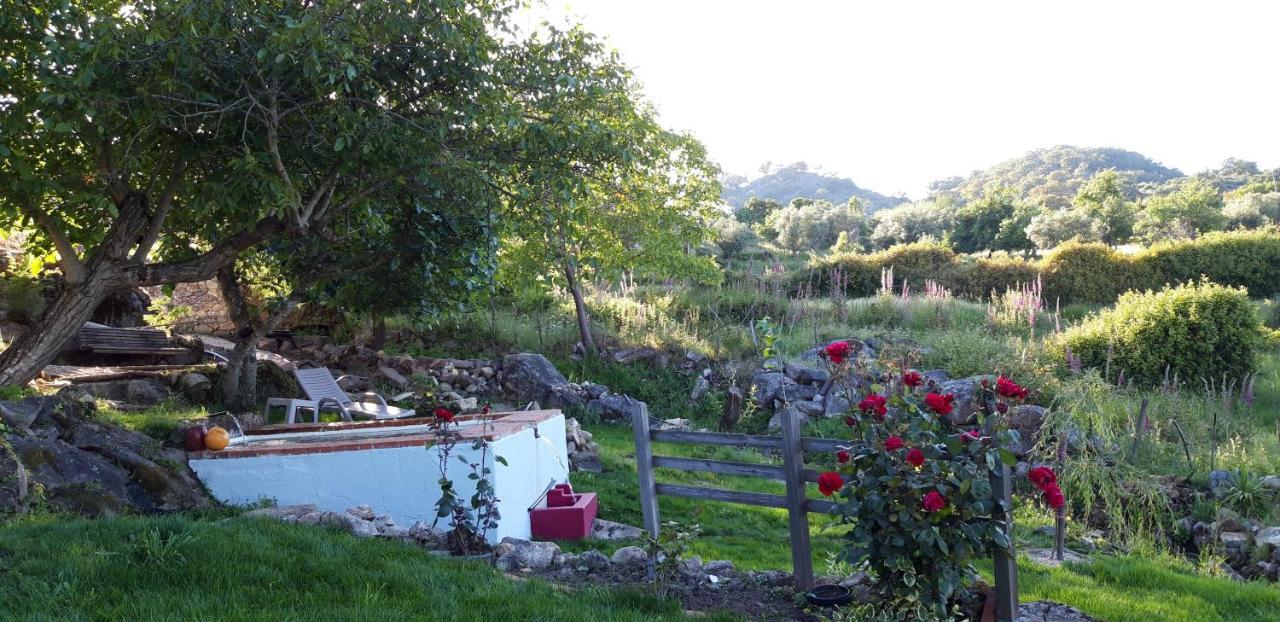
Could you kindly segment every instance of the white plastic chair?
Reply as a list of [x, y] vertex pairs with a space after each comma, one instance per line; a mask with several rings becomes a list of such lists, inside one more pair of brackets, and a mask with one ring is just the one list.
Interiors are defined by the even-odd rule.
[[[414, 416], [415, 412], [411, 409], [404, 409], [389, 405], [381, 395], [373, 392], [366, 392], [359, 394], [360, 402], [344, 391], [327, 368], [295, 369], [294, 374], [309, 400], [315, 403], [316, 412], [327, 408], [338, 411], [344, 420], [351, 421], [357, 416], [378, 419], [394, 419]], [[405, 398], [413, 394], [405, 393], [392, 398], [393, 401]], [[363, 401], [371, 396], [375, 401]]]

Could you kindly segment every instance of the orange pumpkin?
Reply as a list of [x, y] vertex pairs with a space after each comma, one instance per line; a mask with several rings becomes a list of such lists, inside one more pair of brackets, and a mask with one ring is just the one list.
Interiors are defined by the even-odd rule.
[[220, 427], [213, 427], [206, 432], [204, 439], [205, 446], [210, 450], [217, 451], [221, 450], [227, 447], [229, 443], [229, 435], [227, 431]]

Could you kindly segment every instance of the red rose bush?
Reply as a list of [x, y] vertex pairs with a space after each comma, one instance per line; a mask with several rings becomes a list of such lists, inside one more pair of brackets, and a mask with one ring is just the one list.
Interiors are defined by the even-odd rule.
[[[940, 393], [916, 371], [908, 371], [862, 383], [861, 401], [846, 418], [853, 441], [837, 453], [836, 470], [820, 474], [819, 490], [839, 504], [833, 512], [841, 523], [849, 525], [842, 559], [856, 567], [866, 567], [874, 574], [881, 603], [913, 620], [948, 616], [950, 606], [976, 578], [973, 561], [988, 556], [991, 548], [1009, 549], [1003, 518], [1013, 510], [993, 498], [991, 475], [1017, 460], [1003, 447], [1018, 440], [1016, 430], [1002, 430], [987, 418], [999, 416], [1000, 407], [980, 409], [978, 429], [954, 428], [946, 419], [955, 407], [953, 395]], [[997, 406], [1027, 397], [1027, 390], [1001, 375], [992, 392]], [[1042, 491], [1046, 504], [1062, 503], [1054, 474], [1033, 469], [1029, 476]], [[837, 362], [830, 345], [826, 349], [834, 377], [850, 373], [850, 367]]]

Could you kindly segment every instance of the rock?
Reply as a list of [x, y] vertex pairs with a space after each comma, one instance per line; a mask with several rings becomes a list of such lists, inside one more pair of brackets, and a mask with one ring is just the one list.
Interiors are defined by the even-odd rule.
[[750, 574], [751, 578], [757, 583], [769, 587], [789, 587], [793, 582], [793, 575], [789, 572], [774, 570], [754, 572]]
[[1220, 571], [1228, 578], [1237, 582], [1245, 582], [1245, 578], [1226, 562], [1222, 562], [1219, 566]]
[[623, 421], [628, 423], [632, 421], [634, 416], [641, 412], [644, 407], [644, 403], [628, 396], [614, 394], [605, 396], [591, 401], [586, 404], [587, 412], [598, 416], [607, 421]]
[[687, 431], [691, 429], [690, 422], [687, 418], [675, 418], [664, 420], [653, 428], [659, 430], [672, 430]]
[[782, 372], [763, 371], [753, 376], [751, 387], [751, 394], [760, 408], [770, 408], [774, 400], [779, 397], [787, 379]]
[[1259, 530], [1254, 536], [1257, 543], [1261, 545], [1264, 544], [1274, 548], [1280, 548], [1280, 527], [1268, 527]]
[[1007, 420], [1009, 428], [1018, 432], [1019, 442], [1009, 448], [1018, 458], [1025, 457], [1035, 445], [1038, 439], [1039, 431], [1047, 414], [1047, 409], [1037, 405], [1023, 404], [1012, 407]]
[[551, 566], [554, 568], [571, 568], [576, 567], [578, 559], [577, 555], [570, 553], [562, 553], [553, 557]]
[[664, 352], [648, 347], [622, 349], [614, 352], [611, 357], [615, 363], [627, 365], [640, 361], [655, 359], [665, 356]]
[[611, 564], [610, 559], [597, 550], [592, 550], [578, 555], [576, 560], [579, 567], [584, 567], [590, 570], [596, 571], [608, 569]]
[[348, 513], [324, 512], [323, 517], [320, 524], [343, 528], [357, 538], [372, 538], [380, 535], [375, 524]]
[[8, 515], [26, 512], [26, 501], [29, 490], [27, 473], [25, 467], [1, 434], [0, 437], [0, 519]]
[[447, 542], [447, 532], [436, 528], [426, 521], [418, 521], [413, 524], [408, 531], [408, 536], [413, 539], [420, 542], [429, 548], [444, 548]]
[[1220, 507], [1216, 513], [1216, 527], [1219, 532], [1242, 532], [1246, 533], [1251, 531], [1242, 517], [1234, 511], [1224, 507]]
[[373, 386], [372, 382], [367, 377], [354, 374], [340, 376], [337, 380], [337, 384], [346, 392], [351, 393], [359, 393], [372, 390]]
[[710, 382], [705, 376], [699, 376], [694, 380], [694, 385], [690, 393], [689, 400], [691, 402], [697, 402], [710, 391]]
[[830, 374], [825, 370], [789, 363], [784, 367], [784, 371], [787, 377], [796, 382], [801, 384], [824, 383], [829, 380]]
[[1209, 487], [1211, 492], [1216, 496], [1223, 494], [1228, 489], [1234, 486], [1238, 475], [1235, 471], [1218, 470], [1214, 470], [1209, 473]]
[[208, 402], [210, 391], [212, 387], [212, 382], [208, 377], [203, 374], [197, 373], [189, 373], [184, 375], [179, 379], [178, 384], [181, 391], [188, 401], [197, 404]]
[[852, 404], [848, 399], [842, 396], [834, 396], [830, 395], [823, 401], [824, 409], [824, 415], [827, 417], [833, 417], [842, 416], [847, 413], [852, 409]]
[[809, 422], [809, 418], [797, 410], [792, 404], [778, 410], [769, 420], [768, 425], [768, 430], [781, 430], [782, 418], [787, 416], [800, 418], [800, 426], [802, 427]]
[[378, 368], [378, 375], [394, 386], [400, 389], [407, 388], [410, 384], [409, 380], [400, 372], [392, 367], [382, 366]]
[[514, 568], [528, 568], [534, 570], [543, 570], [551, 566], [554, 557], [560, 553], [559, 547], [555, 543], [531, 541], [506, 536], [499, 544], [494, 547], [494, 554], [500, 561], [506, 557], [509, 564], [514, 564]]
[[568, 384], [567, 380], [542, 354], [530, 353], [506, 355], [503, 360], [503, 386], [518, 399], [544, 402], [554, 395], [555, 389], [563, 387]]
[[319, 513], [315, 504], [297, 504], [293, 505], [278, 506], [255, 509], [244, 512], [241, 516], [247, 518], [267, 518], [275, 520], [283, 520], [287, 517], [297, 518], [304, 515]]
[[590, 538], [600, 540], [623, 540], [638, 539], [644, 536], [644, 530], [638, 527], [628, 525], [598, 518], [596, 518], [593, 523]]
[[1097, 622], [1096, 619], [1070, 606], [1046, 601], [1037, 601], [1021, 605], [1013, 622]]
[[610, 560], [612, 564], [629, 565], [642, 565], [648, 563], [648, 555], [642, 547], [634, 546], [626, 546], [615, 551]]
[[728, 560], [715, 560], [706, 563], [703, 567], [704, 571], [709, 574], [724, 575], [736, 570], [733, 562]]
[[931, 381], [938, 384], [945, 382], [951, 379], [950, 375], [946, 370], [937, 370], [931, 370], [920, 372], [926, 384]]
[[13, 420], [24, 433], [7, 436], [13, 452], [25, 468], [29, 486], [39, 483], [53, 507], [92, 516], [107, 516], [129, 511], [141, 513], [198, 509], [210, 504], [203, 488], [185, 466], [185, 453], [180, 450], [163, 448], [151, 437], [85, 418], [85, 409], [77, 403], [55, 397], [30, 398], [19, 402], [0, 402], [0, 413], [6, 413], [5, 421]]
[[787, 382], [777, 396], [790, 402], [816, 399], [818, 395], [818, 387], [806, 384], [798, 384]]
[[138, 288], [125, 290], [111, 293], [96, 307], [89, 321], [110, 327], [127, 328], [141, 327], [146, 325], [144, 317], [152, 304], [152, 299], [146, 292]]
[[810, 419], [821, 417], [825, 415], [826, 407], [822, 402], [816, 401], [801, 400], [790, 403], [799, 413]]
[[360, 505], [346, 510], [346, 513], [366, 521], [371, 521], [375, 519], [375, 513], [371, 506], [365, 505]]
[[1213, 530], [1209, 525], [1203, 522], [1196, 522], [1193, 526], [1191, 531], [1193, 542], [1198, 549], [1204, 549], [1212, 544]]
[[1274, 475], [1269, 475], [1261, 478], [1261, 484], [1265, 487], [1273, 491], [1280, 491], [1280, 476]]
[[953, 404], [954, 408], [951, 414], [947, 416], [948, 421], [957, 425], [964, 425], [976, 420], [978, 385], [984, 379], [994, 381], [990, 376], [974, 376], [966, 378], [946, 381], [939, 383], [940, 393], [951, 393], [955, 396]]
[[570, 463], [570, 470], [574, 471], [596, 473], [604, 473], [603, 462], [596, 453], [583, 451], [577, 451], [569, 455]]
[[125, 388], [125, 401], [131, 404], [147, 406], [158, 404], [168, 399], [169, 395], [167, 388], [161, 381], [153, 379], [136, 379], [127, 381]]

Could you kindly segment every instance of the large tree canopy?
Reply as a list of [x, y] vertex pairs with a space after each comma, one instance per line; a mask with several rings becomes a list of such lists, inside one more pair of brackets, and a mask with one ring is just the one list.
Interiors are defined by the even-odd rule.
[[[246, 250], [267, 240], [325, 241], [388, 261], [382, 296], [364, 303], [416, 307], [420, 299], [386, 294], [388, 285], [431, 288], [442, 298], [486, 274], [478, 258], [491, 257], [488, 232], [500, 195], [518, 164], [532, 186], [566, 197], [555, 167], [591, 167], [608, 135], [581, 147], [539, 136], [563, 122], [576, 131], [557, 140], [591, 138], [597, 99], [569, 111], [538, 109], [532, 102], [562, 103], [550, 95], [593, 88], [588, 95], [613, 93], [604, 74], [574, 73], [576, 49], [566, 49], [561, 57], [538, 59], [547, 48], [509, 36], [508, 18], [516, 3], [496, 0], [392, 2], [211, 0], [134, 3], [106, 0], [31, 0], [23, 11], [4, 11], [0, 20], [0, 227], [36, 227], [35, 248], [56, 254], [65, 284], [38, 329], [28, 331], [0, 355], [0, 384], [26, 381], [66, 343], [101, 299], [116, 289], [210, 278]], [[655, 144], [627, 144], [620, 153], [642, 152]], [[361, 298], [346, 290], [353, 305]]]

